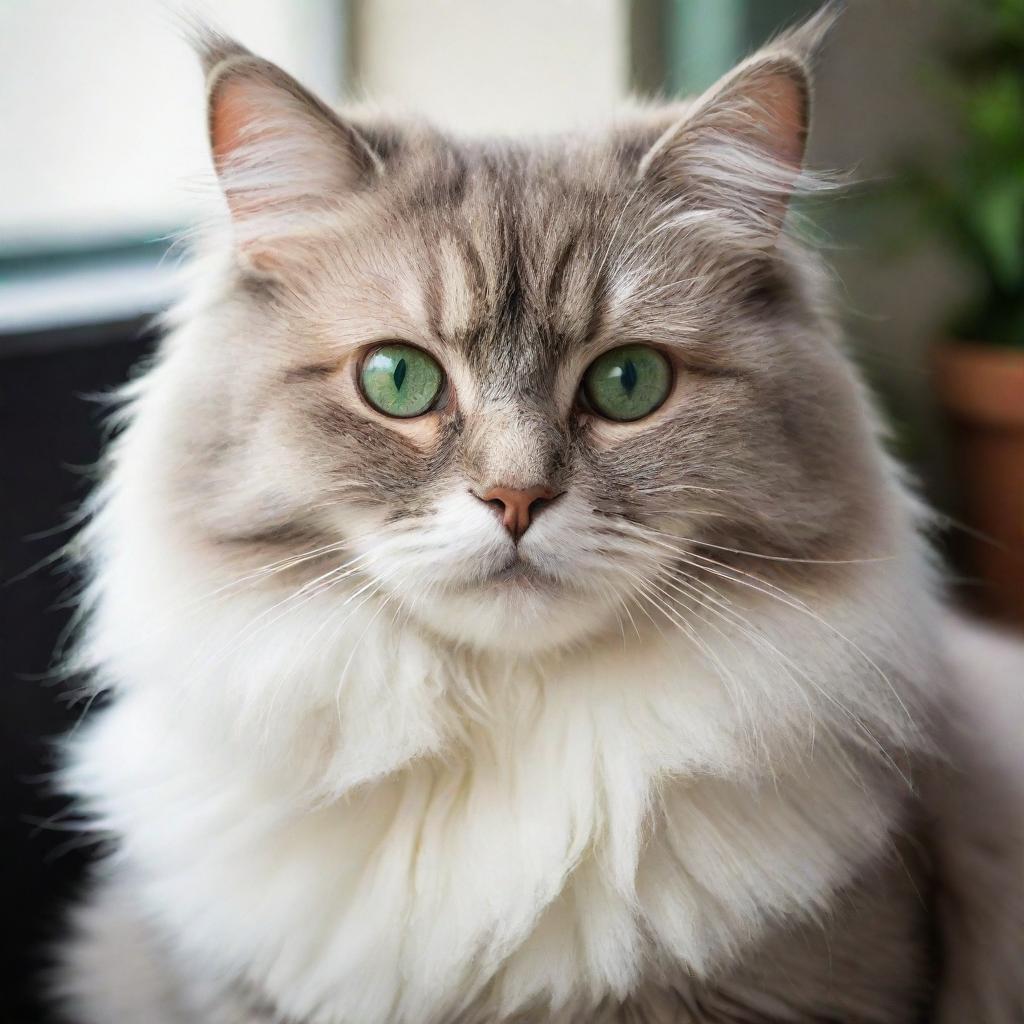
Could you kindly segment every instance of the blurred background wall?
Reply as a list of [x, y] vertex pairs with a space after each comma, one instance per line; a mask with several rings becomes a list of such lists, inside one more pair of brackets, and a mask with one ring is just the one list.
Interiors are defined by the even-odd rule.
[[433, 4], [407, 0], [349, 0], [348, 82], [352, 91], [382, 105], [427, 114], [438, 122], [467, 132], [510, 133], [564, 130], [604, 117], [621, 103], [630, 85], [630, 5], [622, 0], [522, 0], [517, 3], [481, 3], [476, 0], [442, 0]]

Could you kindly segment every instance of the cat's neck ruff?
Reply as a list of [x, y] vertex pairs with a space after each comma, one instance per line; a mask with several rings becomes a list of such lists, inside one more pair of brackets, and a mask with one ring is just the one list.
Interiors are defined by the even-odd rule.
[[[698, 975], [725, 962], [773, 919], [813, 913], [885, 847], [906, 793], [902, 752], [919, 742], [913, 722], [880, 679], [920, 640], [912, 629], [879, 632], [878, 601], [900, 606], [898, 566], [866, 564], [847, 573], [848, 588], [807, 612], [797, 600], [756, 602], [732, 636], [695, 619], [685, 630], [651, 617], [555, 656], [519, 660], [452, 647], [375, 604], [333, 592], [282, 607], [280, 595], [242, 589], [209, 599], [173, 558], [140, 574], [131, 520], [122, 521], [93, 628], [93, 653], [116, 688], [115, 701], [78, 740], [72, 784], [88, 798], [98, 823], [121, 836], [121, 852], [149, 913], [168, 929], [189, 965], [256, 979], [281, 1010], [302, 1020], [416, 1021], [449, 1019], [467, 1001], [486, 999], [508, 1011], [546, 1000], [555, 1005], [626, 994], [651, 962], [671, 961]], [[117, 501], [105, 512], [107, 529], [116, 524]]]

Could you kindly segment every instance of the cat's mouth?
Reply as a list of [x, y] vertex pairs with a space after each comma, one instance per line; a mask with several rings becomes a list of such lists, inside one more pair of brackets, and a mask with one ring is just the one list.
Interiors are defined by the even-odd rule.
[[533, 564], [525, 560], [517, 554], [510, 559], [504, 566], [488, 575], [481, 580], [481, 585], [485, 587], [528, 587], [551, 586], [554, 582], [553, 578]]

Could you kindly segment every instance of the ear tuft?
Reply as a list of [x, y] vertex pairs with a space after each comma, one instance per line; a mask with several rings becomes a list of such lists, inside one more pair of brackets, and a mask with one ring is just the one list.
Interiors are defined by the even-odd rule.
[[182, 30], [186, 41], [191, 47], [199, 59], [204, 75], [208, 78], [218, 64], [232, 58], [254, 56], [245, 46], [196, 15], [182, 14]]
[[824, 45], [828, 36], [844, 12], [847, 5], [846, 0], [827, 0], [818, 11], [794, 27], [784, 31], [771, 42], [766, 49], [794, 56], [800, 59], [807, 65], [812, 64]]
[[682, 118], [658, 139], [640, 163], [639, 174], [668, 196], [701, 207], [720, 210], [742, 221], [769, 240], [778, 236], [790, 200], [801, 181], [809, 125], [811, 100], [810, 62], [839, 13], [840, 4], [831, 2], [805, 23], [773, 41], [738, 66], [695, 101]]

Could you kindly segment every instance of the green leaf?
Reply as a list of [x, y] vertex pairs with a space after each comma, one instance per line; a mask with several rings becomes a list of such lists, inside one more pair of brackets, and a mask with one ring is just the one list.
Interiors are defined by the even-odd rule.
[[1024, 276], [1024, 177], [1005, 180], [995, 184], [986, 192], [977, 197], [975, 209], [975, 220], [979, 235], [988, 252], [992, 270], [1001, 286], [1009, 287]]

